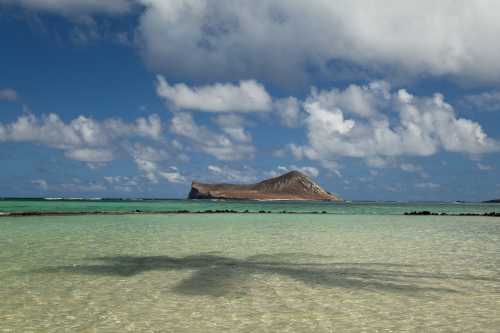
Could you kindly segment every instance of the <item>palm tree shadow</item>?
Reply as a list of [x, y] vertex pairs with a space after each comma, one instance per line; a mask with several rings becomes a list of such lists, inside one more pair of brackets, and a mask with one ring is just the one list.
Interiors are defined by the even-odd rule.
[[328, 256], [316, 256], [304, 254], [289, 254], [259, 255], [241, 259], [220, 256], [213, 254], [200, 254], [183, 257], [157, 256], [120, 256], [95, 258], [90, 259], [101, 263], [82, 265], [49, 267], [36, 271], [40, 273], [65, 273], [129, 277], [150, 271], [191, 271], [192, 275], [178, 283], [174, 288], [175, 292], [186, 295], [228, 296], [240, 294], [245, 290], [245, 283], [248, 278], [257, 274], [277, 275], [299, 281], [311, 287], [324, 287], [358, 289], [419, 295], [430, 292], [437, 293], [456, 293], [460, 291], [454, 289], [435, 286], [437, 280], [460, 280], [477, 281], [482, 280], [500, 282], [500, 280], [487, 277], [466, 275], [461, 276], [411, 271], [416, 266], [386, 263], [324, 263]]

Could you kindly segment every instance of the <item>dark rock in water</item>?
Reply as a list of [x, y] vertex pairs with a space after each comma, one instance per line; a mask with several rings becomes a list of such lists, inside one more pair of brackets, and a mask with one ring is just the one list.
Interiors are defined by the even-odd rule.
[[414, 211], [410, 212], [405, 212], [404, 215], [419, 215], [424, 216], [435, 215], [439, 215], [439, 213], [435, 213], [428, 211]]
[[430, 215], [435, 216], [475, 216], [496, 217], [500, 217], [500, 213], [495, 212], [475, 213], [459, 213], [455, 214], [445, 213], [447, 212], [438, 213], [427, 211], [413, 211], [411, 212], [405, 212], [404, 215], [409, 215], [428, 216]]
[[255, 184], [242, 185], [230, 184], [209, 184], [193, 181], [191, 189], [188, 199], [217, 199], [260, 200], [312, 200], [335, 201], [342, 201], [340, 198], [326, 191], [305, 175], [297, 171], [292, 171], [283, 175], [273, 178], [265, 180]]
[[484, 203], [500, 203], [500, 199], [493, 199], [495, 200], [484, 201]]

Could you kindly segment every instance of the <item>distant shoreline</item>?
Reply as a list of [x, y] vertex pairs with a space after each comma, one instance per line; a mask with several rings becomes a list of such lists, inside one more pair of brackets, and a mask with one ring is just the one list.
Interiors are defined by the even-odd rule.
[[[55, 211], [41, 212], [37, 211], [17, 212], [0, 212], [0, 217], [6, 217], [59, 216], [104, 216], [108, 215], [112, 216], [127, 215], [189, 215], [212, 214], [271, 214], [280, 215], [284, 214], [297, 215], [341, 215], [343, 214], [332, 213], [325, 211], [308, 211], [304, 212], [288, 211], [271, 211], [267, 210], [253, 211], [246, 210], [242, 211], [230, 210], [214, 210], [192, 211], [187, 210], [165, 211], [146, 211], [137, 210], [133, 211], [100, 211], [78, 212], [67, 212]], [[441, 216], [464, 217], [469, 217], [473, 216], [482, 217], [500, 217], [500, 213], [495, 212], [475, 213], [451, 213], [441, 212], [441, 213], [426, 211], [415, 211], [411, 212], [405, 212], [401, 214], [389, 214], [392, 216]]]
[[429, 201], [423, 200], [412, 201], [384, 200], [374, 200], [364, 199], [348, 200], [348, 199], [338, 202], [323, 200], [288, 199], [202, 199], [171, 198], [131, 197], [118, 198], [108, 197], [51, 197], [0, 197], [0, 201], [33, 201], [56, 202], [144, 202], [167, 201], [182, 201], [205, 202], [236, 202], [238, 203], [243, 201], [252, 202], [281, 202], [285, 203], [294, 202], [315, 202], [333, 204], [369, 203], [382, 204], [389, 204], [393, 203], [398, 204], [427, 204], [425, 203], [435, 204], [500, 204], [500, 199], [484, 201], [465, 201], [461, 200], [449, 201], [445, 201], [433, 200]]

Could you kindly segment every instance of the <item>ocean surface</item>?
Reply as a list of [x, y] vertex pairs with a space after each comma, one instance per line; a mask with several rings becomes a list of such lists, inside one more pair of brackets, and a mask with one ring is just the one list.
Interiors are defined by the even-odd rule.
[[81, 201], [0, 200], [0, 212], [41, 211], [195, 211], [212, 210], [312, 212], [325, 211], [331, 214], [164, 214], [0, 217], [0, 332], [368, 332], [500, 332], [500, 218], [444, 216], [402, 216], [405, 211], [426, 210], [442, 213], [500, 212], [500, 205], [488, 204], [386, 203], [225, 202], [169, 200], [165, 201]]
[[19, 212], [131, 212], [139, 211], [144, 212], [170, 212], [187, 211], [195, 213], [210, 210], [231, 210], [239, 212], [252, 212], [257, 213], [263, 211], [277, 213], [285, 212], [292, 213], [320, 213], [324, 212], [332, 214], [353, 215], [400, 215], [406, 212], [426, 210], [435, 213], [447, 213], [451, 214], [472, 213], [500, 212], [500, 204], [490, 203], [442, 203], [436, 202], [424, 203], [412, 202], [408, 203], [392, 202], [345, 202], [341, 203], [329, 202], [287, 201], [246, 201], [190, 200], [138, 200], [86, 199], [0, 199], [0, 213]]

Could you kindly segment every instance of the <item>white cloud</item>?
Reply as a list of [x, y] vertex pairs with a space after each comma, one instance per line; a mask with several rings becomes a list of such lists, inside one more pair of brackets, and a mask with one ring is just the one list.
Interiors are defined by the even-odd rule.
[[[370, 166], [384, 166], [388, 159], [403, 155], [418, 156], [430, 156], [441, 150], [476, 155], [497, 151], [500, 145], [486, 135], [479, 124], [470, 120], [457, 117], [452, 106], [446, 103], [443, 96], [439, 94], [429, 97], [421, 97], [413, 96], [403, 89], [391, 94], [388, 90], [378, 94], [373, 93], [373, 84], [363, 87], [350, 86], [345, 91], [333, 90], [333, 98], [323, 98], [331, 93], [313, 91], [304, 103], [304, 108], [308, 115], [306, 121], [309, 144], [295, 149], [298, 155], [302, 154], [311, 159], [322, 161], [331, 161], [341, 156], [365, 158]], [[351, 89], [365, 92], [355, 97], [361, 100], [355, 103], [347, 103], [336, 96], [344, 96]], [[385, 105], [385, 109], [379, 108], [378, 105]], [[387, 86], [378, 82], [377, 86]]]
[[253, 80], [240, 81], [238, 85], [217, 83], [213, 85], [197, 87], [190, 87], [185, 84], [170, 85], [162, 76], [158, 76], [157, 81], [157, 94], [178, 109], [187, 109], [210, 112], [238, 112], [269, 111], [271, 108], [271, 97], [262, 85]]
[[138, 159], [152, 161], [156, 162], [166, 160], [170, 158], [170, 153], [166, 150], [166, 146], [162, 146], [162, 148], [158, 148], [147, 145], [140, 143], [136, 143], [129, 146], [127, 149], [129, 153], [134, 159]]
[[214, 132], [204, 126], [196, 124], [190, 113], [177, 113], [173, 116], [170, 128], [171, 132], [190, 141], [194, 148], [207, 154], [214, 156], [218, 159], [223, 160], [237, 160], [247, 158], [253, 158], [255, 153], [255, 149], [253, 145], [247, 142], [239, 142], [234, 140], [230, 136]]
[[143, 117], [136, 119], [135, 124], [129, 127], [129, 131], [137, 133], [139, 135], [150, 138], [156, 140], [160, 140], [162, 133], [162, 125], [160, 117], [156, 114], [153, 114], [145, 118]]
[[406, 172], [420, 172], [423, 170], [421, 166], [412, 164], [410, 163], [404, 163], [400, 165], [401, 170], [405, 171]]
[[146, 178], [150, 180], [153, 184], [158, 182], [156, 175], [157, 170], [158, 168], [156, 163], [155, 162], [142, 159], [135, 159], [134, 161], [139, 169], [139, 170], [143, 172]]
[[104, 13], [107, 14], [123, 14], [129, 12], [135, 1], [129, 0], [0, 0], [0, 5], [4, 4], [13, 5], [37, 11], [46, 11], [64, 15], [80, 15]]
[[206, 167], [209, 173], [206, 178], [212, 182], [219, 182], [242, 183], [244, 184], [255, 183], [269, 177], [275, 177], [293, 170], [298, 170], [310, 177], [319, 177], [319, 171], [317, 168], [310, 166], [304, 166], [300, 167], [295, 165], [285, 166], [279, 166], [272, 170], [266, 171], [258, 171], [247, 166], [240, 169], [233, 168], [226, 165], [220, 166], [211, 164]]
[[138, 192], [142, 191], [138, 177], [118, 176], [105, 176], [104, 179], [108, 185], [112, 186], [114, 190], [122, 192]]
[[26, 114], [19, 117], [14, 122], [7, 124], [0, 123], [0, 141], [31, 142], [63, 150], [68, 158], [86, 162], [108, 162], [114, 159], [113, 146], [114, 142], [135, 137], [141, 137], [156, 141], [161, 140], [162, 128], [160, 119], [158, 115], [152, 115], [146, 118], [138, 118], [134, 123], [126, 123], [119, 119], [110, 119], [99, 121], [84, 116], [80, 116], [67, 123], [61, 120], [57, 114], [50, 114], [39, 117], [32, 114]]
[[105, 149], [99, 149], [83, 148], [79, 149], [70, 150], [66, 151], [65, 156], [71, 159], [85, 162], [96, 163], [103, 163], [112, 161], [114, 158], [113, 151]]
[[[138, 46], [147, 64], [159, 72], [167, 73], [177, 81], [231, 81], [249, 78], [272, 82], [279, 85], [295, 85], [307, 81], [311, 75], [325, 76], [331, 79], [351, 77], [364, 78], [369, 73], [410, 77], [439, 76], [443, 75], [483, 82], [500, 81], [500, 64], [497, 60], [500, 49], [497, 39], [500, 29], [500, 23], [495, 14], [500, 11], [500, 2], [485, 0], [401, 1], [391, 0], [385, 4], [375, 3], [368, 5], [364, 0], [313, 1], [229, 0], [0, 0], [0, 4], [6, 4], [69, 16], [100, 14], [117, 15], [131, 13], [134, 7], [138, 7], [139, 22], [135, 32]], [[191, 90], [188, 95], [199, 98], [198, 93]], [[210, 107], [220, 109], [218, 101]]]
[[218, 116], [214, 119], [219, 126], [221, 130], [225, 133], [232, 139], [236, 141], [246, 143], [251, 143], [252, 139], [251, 135], [246, 131], [244, 127], [245, 121], [242, 117], [232, 114], [226, 114]]
[[319, 91], [313, 88], [308, 99], [312, 104], [316, 102], [320, 104], [322, 108], [331, 109], [338, 108], [344, 111], [361, 117], [370, 118], [376, 116], [381, 109], [386, 108], [390, 98], [390, 87], [388, 83], [383, 81], [375, 81], [365, 86], [360, 86], [352, 84], [343, 90], [337, 89]]
[[121, 184], [131, 186], [137, 186], [138, 184], [137, 180], [133, 177], [123, 176], [105, 176], [104, 178], [107, 183], [110, 184]]
[[157, 163], [166, 160], [170, 158], [170, 154], [167, 150], [146, 145], [138, 143], [128, 147], [128, 151], [137, 167], [139, 169], [146, 179], [153, 183], [158, 183], [158, 179], [157, 177], [160, 170], [160, 168]]
[[215, 173], [223, 173], [222, 168], [219, 167], [214, 165], [208, 165], [207, 169], [212, 172]]
[[493, 166], [481, 163], [477, 163], [477, 168], [482, 171], [491, 171], [495, 169]]
[[292, 97], [285, 98], [279, 99], [274, 102], [274, 108], [279, 118], [282, 125], [290, 128], [297, 127], [302, 123], [301, 114], [301, 106], [300, 102], [296, 97]]
[[287, 147], [290, 151], [292, 155], [293, 156], [297, 159], [299, 159], [299, 160], [303, 158], [305, 153], [304, 152], [304, 148], [295, 144], [291, 143], [293, 144], [288, 144]]
[[392, 0], [387, 3], [367, 3], [362, 0], [321, 1], [307, 2], [298, 0], [282, 1], [259, 0], [249, 1], [219, 0], [139, 0], [147, 7], [140, 19], [138, 34], [144, 57], [150, 65], [180, 80], [231, 80], [250, 77], [262, 80], [267, 79], [279, 84], [292, 84], [305, 80], [311, 71], [327, 73], [331, 70], [334, 79], [344, 72], [350, 74], [367, 70], [381, 74], [393, 72], [402, 75], [453, 75], [479, 81], [500, 81], [500, 64], [497, 60], [500, 49], [497, 39], [500, 29], [500, 22], [496, 15], [500, 10], [500, 3], [486, 0], [400, 1]]
[[39, 188], [39, 189], [43, 190], [47, 190], [49, 186], [47, 181], [42, 179], [36, 179], [38, 180], [33, 180], [31, 183]]
[[[177, 151], [178, 146], [174, 145], [163, 145], [160, 147], [154, 147], [139, 143], [136, 143], [129, 147], [128, 151], [137, 167], [144, 177], [150, 182], [154, 184], [159, 183], [159, 177], [172, 183], [182, 183], [186, 182], [186, 178], [182, 174], [174, 165], [167, 168], [161, 165], [166, 161], [174, 159], [183, 160], [178, 156], [183, 154]], [[115, 178], [110, 178], [108, 182], [113, 182]], [[122, 186], [127, 184], [121, 184]]]
[[186, 182], [186, 178], [180, 173], [176, 167], [170, 167], [168, 171], [165, 171], [159, 172], [159, 175], [167, 180], [168, 182], [173, 183], [184, 183]]
[[425, 178], [429, 178], [429, 176], [420, 165], [416, 165], [411, 163], [403, 163], [399, 166], [402, 171], [410, 173], [415, 173], [419, 175], [420, 177]]
[[500, 91], [492, 91], [488, 92], [484, 92], [479, 94], [465, 96], [462, 103], [469, 107], [471, 107], [480, 111], [500, 111]]
[[314, 178], [319, 176], [319, 171], [317, 168], [310, 166], [304, 166], [300, 167], [295, 165], [292, 165], [288, 166], [278, 166], [275, 170], [271, 170], [268, 174], [273, 177], [281, 175], [291, 171], [299, 171], [310, 177]]
[[[158, 114], [153, 114], [146, 117], [137, 118], [133, 123], [126, 123], [119, 119], [108, 119], [103, 121], [100, 130], [107, 133], [107, 135], [112, 139], [120, 137], [135, 136], [144, 137], [153, 140], [162, 140], [162, 131], [163, 131], [161, 119]], [[90, 119], [89, 124], [96, 121]], [[84, 120], [89, 120], [88, 118], [83, 117]]]
[[85, 182], [78, 179], [73, 179], [72, 182], [69, 182], [61, 184], [56, 187], [58, 187], [63, 190], [73, 192], [102, 192], [107, 190], [107, 188], [102, 184], [95, 182], [91, 181], [89, 182]]
[[63, 122], [57, 114], [50, 113], [39, 118], [32, 114], [26, 114], [19, 117], [15, 122], [8, 124], [4, 124], [0, 123], [0, 141], [29, 141], [63, 149], [74, 146], [93, 146], [106, 145], [116, 139], [137, 136], [157, 140], [161, 139], [161, 122], [158, 115], [152, 115], [147, 118], [139, 118], [134, 123], [128, 124], [119, 119], [108, 119], [101, 122], [95, 120], [81, 115], [68, 123]]
[[428, 189], [432, 190], [437, 189], [441, 187], [441, 185], [434, 183], [430, 182], [427, 182], [423, 183], [419, 183], [415, 184], [415, 187], [423, 189]]
[[8, 88], [4, 88], [6, 89], [0, 89], [0, 102], [1, 100], [10, 101], [14, 101], [18, 100], [19, 97], [17, 93], [14, 89]]
[[[19, 117], [14, 122], [6, 124], [0, 123], [0, 141], [23, 142], [30, 142], [62, 150], [67, 158], [87, 163], [88, 167], [94, 169], [114, 160], [119, 156], [130, 156], [139, 170], [145, 178], [154, 183], [158, 183], [158, 173], [162, 171], [157, 162], [169, 159], [174, 151], [178, 160], [185, 159], [185, 154], [178, 150], [182, 148], [178, 145], [168, 143], [163, 137], [163, 130], [160, 117], [155, 114], [129, 122], [116, 118], [107, 119], [100, 121], [91, 118], [80, 116], [67, 123], [60, 119], [59, 115], [51, 114], [38, 117], [32, 114], [26, 114]], [[119, 185], [119, 187], [131, 189], [130, 185]], [[155, 147], [145, 144], [146, 142], [155, 145]]]
[[214, 165], [208, 165], [207, 168], [210, 174], [209, 180], [214, 181], [224, 182], [245, 183], [253, 183], [258, 180], [257, 173], [254, 169], [247, 167], [239, 170], [226, 166], [222, 166], [222, 167]]
[[376, 168], [384, 168], [390, 165], [391, 162], [390, 159], [384, 158], [382, 158], [378, 156], [374, 156], [370, 157], [367, 157], [366, 162], [368, 166]]

